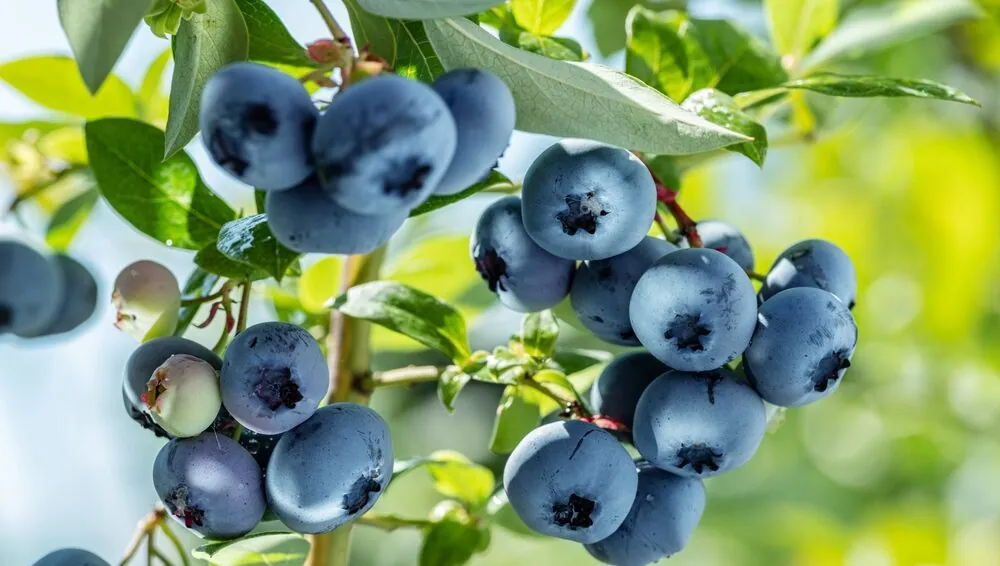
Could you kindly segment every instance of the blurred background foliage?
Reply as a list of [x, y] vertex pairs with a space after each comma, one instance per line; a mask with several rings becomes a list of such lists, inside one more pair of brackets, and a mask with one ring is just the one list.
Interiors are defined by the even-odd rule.
[[[763, 169], [732, 153], [693, 167], [683, 179], [681, 200], [695, 218], [721, 218], [742, 228], [753, 243], [761, 272], [783, 248], [803, 238], [826, 237], [847, 250], [858, 268], [861, 292], [856, 314], [862, 337], [853, 368], [838, 393], [822, 403], [789, 412], [749, 465], [733, 474], [709, 480], [707, 512], [688, 549], [669, 561], [675, 565], [992, 566], [1000, 562], [1000, 93], [1000, 27], [989, 16], [837, 65], [835, 70], [933, 79], [957, 86], [981, 102], [982, 108], [927, 101], [806, 97], [817, 132], [801, 136], [802, 116], [778, 114], [774, 119], [792, 124], [785, 136], [772, 135], [772, 150]], [[133, 346], [110, 330], [110, 311], [68, 344], [0, 345], [0, 459], [0, 549], [4, 564], [25, 564], [51, 546], [77, 543], [115, 555], [131, 535], [131, 526], [154, 499], [147, 473], [159, 441], [133, 427], [118, 406], [118, 371]], [[7, 185], [15, 196], [56, 181], [23, 216], [28, 228], [43, 234], [55, 209], [71, 219], [47, 238], [56, 247], [68, 242], [65, 229], [81, 230], [72, 248], [95, 268], [106, 286], [120, 266], [143, 254], [163, 259], [182, 277], [192, 268], [188, 254], [162, 251], [121, 225], [101, 203], [85, 226], [71, 214], [95, 206], [91, 181], [73, 167], [86, 161], [79, 127], [29, 109], [0, 123], [0, 152]], [[455, 302], [472, 323], [473, 348], [492, 348], [516, 331], [519, 317], [494, 305], [467, 258], [468, 233], [479, 211], [496, 196], [482, 195], [410, 222], [394, 241], [386, 275]], [[452, 416], [439, 405], [433, 385], [377, 393], [373, 405], [391, 419], [398, 458], [420, 456], [441, 448], [455, 449], [501, 473], [503, 460], [487, 450], [500, 388], [473, 382], [462, 395]], [[281, 317], [319, 326], [339, 278], [338, 258], [307, 262], [302, 276], [260, 292], [254, 318]], [[576, 37], [593, 58], [621, 66], [625, 38], [622, 22], [633, 0], [581, 1], [561, 34]], [[491, 549], [471, 562], [480, 566], [516, 564], [576, 565], [593, 562], [579, 545], [494, 529]], [[402, 530], [389, 534], [361, 528], [356, 533], [354, 564], [415, 565], [420, 535]], [[161, 43], [144, 45], [143, 73], [134, 73], [139, 102], [131, 112], [162, 127], [166, 104], [158, 79], [168, 62]], [[415, 473], [402, 478], [379, 503], [376, 510], [423, 517], [437, 500], [427, 477]], [[690, 0], [689, 9], [703, 17], [725, 17], [764, 37], [768, 32], [759, 1]], [[402, 337], [378, 329], [374, 336], [379, 369], [435, 361], [435, 355]], [[500, 165], [513, 178], [520, 178], [531, 157], [552, 140], [520, 134]], [[128, 85], [120, 80], [83, 108], [56, 109], [94, 116], [119, 112]], [[274, 6], [297, 36], [323, 35], [304, 6]], [[253, 207], [252, 198], [206, 167], [203, 155], [194, 155], [208, 182], [239, 208]], [[607, 347], [563, 324], [562, 346], [603, 349]], [[38, 96], [56, 95], [56, 104], [72, 104], [76, 93], [42, 82]], [[842, 0], [842, 13], [875, 8], [878, 1]], [[58, 157], [67, 167], [57, 175], [38, 165], [41, 158]], [[24, 56], [17, 44], [0, 44], [0, 61]], [[67, 427], [75, 430], [48, 450], [37, 448], [50, 435], [66, 435]], [[679, 6], [676, 0], [642, 2], [653, 9]], [[1000, 14], [998, 1], [980, 0], [987, 13]], [[19, 71], [2, 62], [0, 73], [37, 72], [38, 67]], [[43, 414], [22, 408], [44, 405]], [[19, 124], [40, 115], [45, 121]]]

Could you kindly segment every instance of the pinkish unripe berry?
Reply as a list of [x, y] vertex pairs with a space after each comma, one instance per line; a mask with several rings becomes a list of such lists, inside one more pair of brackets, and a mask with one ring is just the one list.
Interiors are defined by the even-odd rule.
[[174, 437], [192, 437], [204, 432], [212, 425], [221, 407], [221, 399], [218, 374], [210, 364], [194, 356], [179, 354], [170, 357], [155, 370], [148, 383], [147, 391], [141, 396], [146, 409], [154, 421]]
[[164, 265], [148, 260], [140, 260], [124, 268], [116, 279], [112, 299], [113, 304], [117, 311], [116, 326], [140, 342], [145, 342], [155, 338], [173, 334], [176, 327], [181, 300], [180, 288], [176, 278]]

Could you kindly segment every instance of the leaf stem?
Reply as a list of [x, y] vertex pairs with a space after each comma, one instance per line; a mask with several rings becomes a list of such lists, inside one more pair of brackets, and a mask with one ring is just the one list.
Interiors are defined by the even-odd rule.
[[762, 274], [751, 270], [745, 270], [749, 278], [763, 283], [766, 279], [766, 274]]
[[648, 161], [640, 157], [653, 179], [655, 184], [658, 203], [664, 205], [667, 211], [672, 215], [678, 226], [678, 230], [683, 234], [692, 248], [703, 247], [702, 241], [698, 233], [696, 222], [686, 213], [677, 200], [678, 191], [667, 186], [657, 175]]
[[181, 559], [182, 566], [189, 566], [189, 563], [186, 551], [180, 539], [169, 525], [169, 524], [165, 517], [159, 524], [159, 528], [163, 533], [172, 543], [178, 555]]
[[590, 417], [589, 413], [575, 397], [564, 396], [546, 387], [531, 377], [528, 377], [518, 383], [537, 391], [545, 395], [558, 403], [571, 416], [577, 418]]
[[142, 544], [144, 540], [148, 540], [149, 536], [166, 517], [166, 510], [158, 503], [151, 512], [138, 523], [135, 534], [127, 547], [122, 559], [119, 564], [123, 566], [134, 558]]
[[251, 281], [247, 281], [242, 284], [243, 288], [240, 303], [240, 308], [236, 325], [236, 333], [238, 334], [242, 332], [246, 329], [248, 318], [248, 314], [252, 285]]
[[372, 386], [376, 388], [380, 387], [395, 386], [406, 386], [418, 383], [437, 381], [446, 368], [435, 366], [411, 366], [409, 367], [401, 368], [377, 373], [372, 376], [371, 381]]
[[209, 295], [187, 299], [183, 299], [181, 302], [182, 307], [194, 306], [208, 303], [221, 298], [228, 290], [225, 286], [217, 292]]
[[[677, 244], [680, 240], [674, 232], [665, 221], [663, 213], [661, 210], [662, 205], [658, 202], [657, 210], [654, 219], [667, 241], [673, 244]], [[665, 211], [664, 207], [663, 211]]]
[[332, 13], [322, 0], [310, 0], [320, 14], [321, 17], [331, 33], [333, 38], [339, 41], [347, 40], [347, 36], [343, 29], [336, 20]]
[[415, 528], [422, 529], [433, 525], [432, 521], [425, 519], [415, 519], [405, 518], [394, 515], [382, 515], [370, 512], [357, 519], [356, 524], [377, 528], [387, 532], [391, 532], [400, 528]]

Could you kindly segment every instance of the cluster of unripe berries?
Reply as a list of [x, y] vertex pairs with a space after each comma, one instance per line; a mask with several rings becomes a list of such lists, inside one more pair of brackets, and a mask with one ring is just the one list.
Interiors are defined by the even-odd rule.
[[58, 254], [48, 257], [25, 244], [10, 240], [0, 240], [0, 339], [7, 333], [26, 339], [46, 337], [68, 332], [80, 326], [90, 318], [95, 311], [97, 302], [97, 283], [86, 267], [67, 255]]
[[265, 203], [269, 225], [276, 238], [288, 248], [305, 253], [352, 254], [368, 253], [392, 237], [413, 210], [430, 196], [455, 194], [486, 176], [508, 145], [515, 123], [514, 100], [507, 86], [493, 74], [477, 69], [454, 70], [439, 77], [431, 86], [392, 74], [380, 74], [341, 90], [321, 115], [301, 83], [285, 74], [261, 65], [242, 63], [223, 68], [208, 83], [203, 94], [200, 117], [203, 141], [214, 161], [239, 180], [267, 192]]
[[628, 151], [592, 142], [566, 139], [543, 152], [525, 175], [522, 197], [506, 197], [492, 204], [480, 218], [470, 247], [476, 267], [503, 304], [521, 312], [554, 307], [568, 296], [578, 321], [596, 336], [613, 344], [644, 347], [613, 360], [592, 387], [590, 401], [597, 416], [623, 431], [642, 457], [636, 463], [613, 435], [586, 421], [563, 421], [543, 425], [525, 437], [505, 464], [504, 485], [512, 507], [529, 527], [541, 533], [584, 543], [595, 558], [619, 566], [645, 565], [681, 550], [705, 509], [702, 479], [736, 469], [754, 456], [767, 427], [765, 402], [788, 408], [814, 402], [834, 392], [849, 365], [859, 335], [851, 313], [857, 288], [853, 264], [843, 251], [825, 240], [799, 242], [781, 254], [766, 276], [758, 295], [747, 273], [753, 270], [753, 252], [740, 231], [721, 222], [703, 222], [697, 225], [705, 247], [690, 248], [682, 238], [679, 246], [647, 235], [657, 207], [656, 183], [643, 163]]

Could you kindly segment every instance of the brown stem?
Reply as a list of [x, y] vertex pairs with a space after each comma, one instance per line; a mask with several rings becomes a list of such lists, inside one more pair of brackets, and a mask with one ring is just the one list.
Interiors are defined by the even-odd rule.
[[696, 222], [688, 215], [677, 201], [678, 191], [668, 186], [661, 180], [647, 161], [637, 153], [637, 155], [649, 172], [655, 184], [658, 203], [662, 203], [678, 225], [678, 230], [685, 236], [691, 248], [703, 247], [703, 243], [698, 233]]

